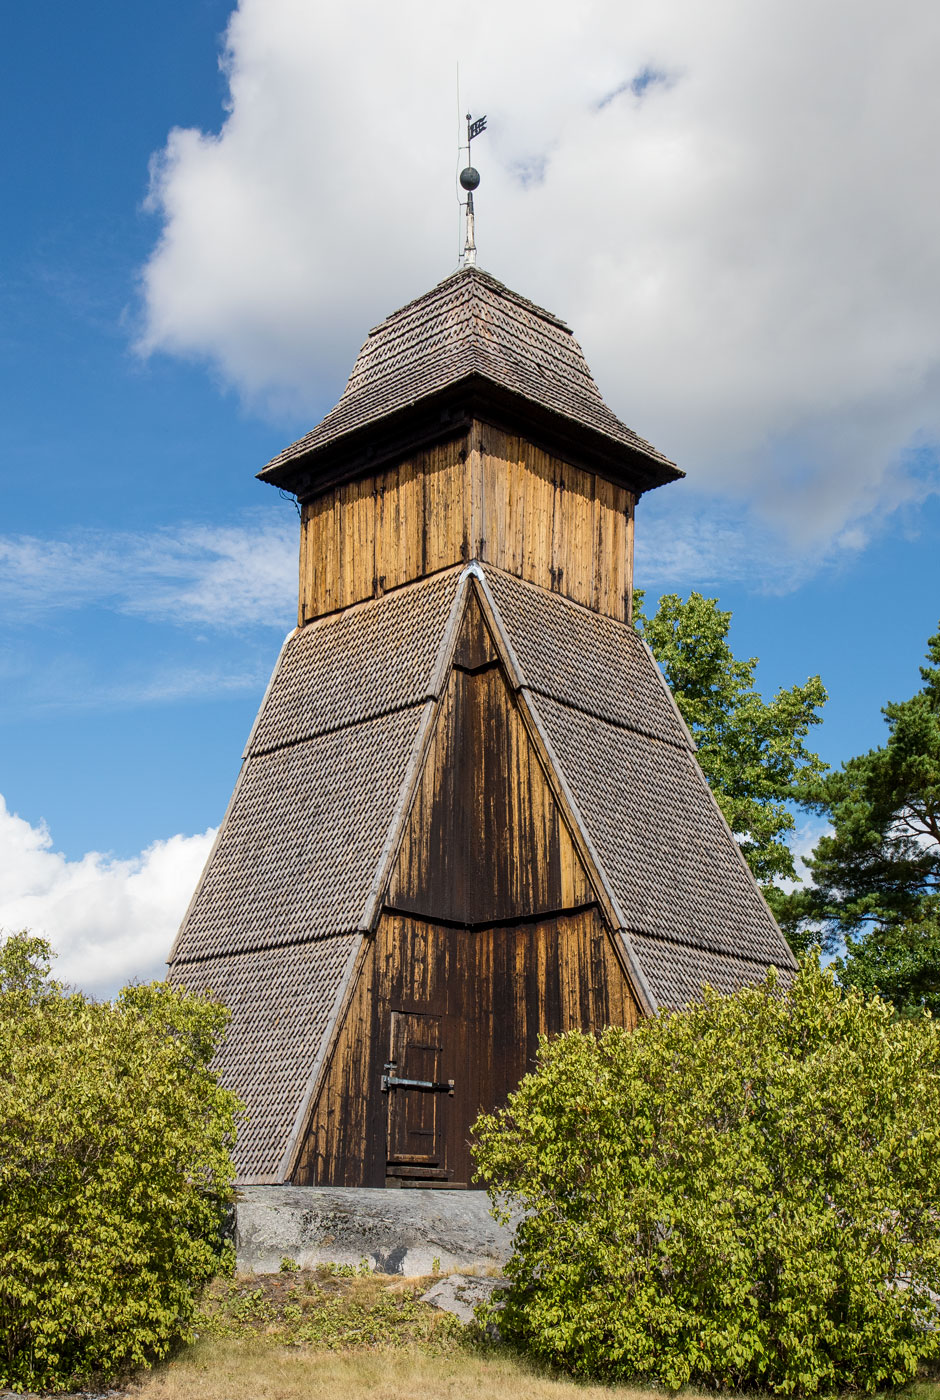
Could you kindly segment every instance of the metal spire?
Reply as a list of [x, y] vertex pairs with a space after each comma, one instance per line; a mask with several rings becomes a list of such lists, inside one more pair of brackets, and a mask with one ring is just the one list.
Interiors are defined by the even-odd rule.
[[462, 260], [464, 266], [476, 265], [476, 254], [473, 194], [480, 184], [480, 175], [470, 161], [470, 149], [472, 140], [486, 129], [486, 115], [475, 120], [467, 112], [467, 141], [466, 145], [468, 165], [460, 172], [459, 182], [463, 190], [467, 192], [465, 207], [466, 234]]

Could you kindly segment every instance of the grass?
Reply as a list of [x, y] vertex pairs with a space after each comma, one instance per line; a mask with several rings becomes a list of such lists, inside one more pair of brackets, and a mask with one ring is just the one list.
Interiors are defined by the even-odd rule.
[[134, 1400], [303, 1400], [319, 1396], [358, 1400], [438, 1400], [468, 1396], [476, 1400], [641, 1400], [649, 1400], [649, 1394], [623, 1387], [588, 1385], [557, 1377], [493, 1346], [477, 1330], [464, 1328], [454, 1318], [418, 1301], [437, 1278], [417, 1279], [325, 1269], [215, 1282], [200, 1316], [198, 1342], [138, 1382]]
[[549, 1377], [513, 1358], [497, 1354], [489, 1356], [462, 1351], [436, 1355], [415, 1349], [355, 1351], [292, 1350], [282, 1346], [238, 1343], [230, 1340], [203, 1343], [149, 1378], [138, 1393], [140, 1400], [301, 1400], [320, 1396], [348, 1400], [477, 1400], [615, 1400], [640, 1399], [641, 1391], [582, 1384]]
[[360, 1272], [323, 1266], [318, 1270], [216, 1281], [209, 1291], [196, 1327], [202, 1339], [258, 1341], [289, 1346], [315, 1346], [321, 1349], [421, 1347], [432, 1352], [467, 1348], [467, 1333], [454, 1318], [420, 1302], [420, 1298], [437, 1278], [418, 1280], [372, 1273], [367, 1267]]
[[[324, 1268], [314, 1271], [216, 1281], [208, 1295], [199, 1321], [199, 1340], [170, 1362], [139, 1379], [133, 1390], [134, 1400], [313, 1400], [320, 1396], [348, 1400], [510, 1400], [650, 1400], [664, 1393], [627, 1386], [592, 1385], [557, 1375], [493, 1345], [478, 1330], [463, 1328], [455, 1319], [418, 1301], [436, 1278], [421, 1280]], [[940, 1400], [940, 1382], [924, 1381], [903, 1392], [904, 1400]], [[680, 1400], [699, 1400], [688, 1390]]]

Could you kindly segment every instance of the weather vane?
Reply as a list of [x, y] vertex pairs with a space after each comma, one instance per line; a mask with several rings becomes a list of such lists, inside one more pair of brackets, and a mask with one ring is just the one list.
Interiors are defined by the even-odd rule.
[[474, 214], [473, 193], [480, 185], [480, 175], [471, 163], [470, 150], [472, 140], [486, 129], [486, 116], [474, 119], [467, 112], [467, 140], [466, 147], [468, 164], [459, 174], [459, 184], [467, 194], [465, 207], [466, 213], [466, 233], [463, 257], [463, 265], [476, 265], [476, 251], [474, 227]]

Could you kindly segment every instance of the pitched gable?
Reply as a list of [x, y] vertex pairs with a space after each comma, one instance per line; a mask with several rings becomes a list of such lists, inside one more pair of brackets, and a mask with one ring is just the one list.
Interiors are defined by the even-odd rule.
[[[761, 979], [771, 964], [788, 976], [796, 966], [793, 955], [775, 922], [699, 768], [688, 733], [649, 649], [629, 626], [487, 568], [484, 586], [492, 613], [510, 652], [520, 691], [541, 733], [610, 895], [618, 924], [659, 1007], [678, 1007], [700, 993], [703, 981], [724, 992]], [[668, 974], [669, 948], [675, 948], [682, 975]]]
[[614, 939], [641, 1008], [678, 1007], [699, 994], [703, 981], [725, 991], [760, 979], [771, 964], [789, 974], [794, 962], [706, 785], [684, 727], [652, 657], [631, 628], [486, 565], [449, 570], [311, 624], [288, 639], [249, 742], [239, 782], [172, 954], [171, 980], [214, 991], [233, 1009], [232, 1025], [219, 1061], [225, 1080], [249, 1105], [236, 1153], [240, 1180], [280, 1181], [321, 1078], [363, 951], [385, 906], [460, 924], [494, 923], [595, 904]]
[[403, 835], [398, 862], [384, 901], [392, 908], [424, 917], [473, 925], [496, 924], [576, 908], [596, 899], [539, 755], [530, 738], [514, 692], [485, 625], [474, 588], [470, 588], [450, 676], [441, 694], [432, 738]]
[[310, 1080], [331, 1035], [364, 929], [370, 928], [389, 838], [408, 796], [441, 681], [443, 659], [452, 649], [461, 571], [452, 570], [296, 631], [286, 642], [247, 746], [238, 783], [170, 957], [170, 980], [200, 990], [210, 989], [232, 1009], [232, 1020], [217, 1062], [225, 1080], [248, 1106], [235, 1153], [240, 1181], [275, 1181], [297, 1117], [310, 1093]]

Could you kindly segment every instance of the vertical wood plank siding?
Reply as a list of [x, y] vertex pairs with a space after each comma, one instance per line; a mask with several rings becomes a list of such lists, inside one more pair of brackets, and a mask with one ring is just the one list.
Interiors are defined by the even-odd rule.
[[388, 1095], [381, 1092], [381, 1074], [390, 1049], [392, 1011], [440, 1017], [441, 1050], [438, 1074], [454, 1081], [454, 1095], [441, 1094], [437, 1100], [442, 1148], [439, 1178], [457, 1184], [473, 1183], [468, 1130], [479, 1112], [500, 1105], [534, 1063], [538, 1036], [576, 1028], [595, 1031], [609, 1024], [634, 1027], [638, 1013], [609, 934], [594, 907], [518, 925], [477, 930], [449, 927], [387, 910], [380, 922], [341, 1028], [292, 1180], [300, 1185], [384, 1186], [388, 1169]]
[[[479, 1112], [499, 1104], [532, 1066], [539, 1034], [636, 1023], [637, 1009], [609, 931], [502, 668], [479, 605], [471, 598], [457, 640], [453, 667], [375, 936], [368, 949], [312, 1115], [293, 1180], [299, 1184], [378, 1185], [401, 1178], [471, 1183], [472, 1169], [467, 1143], [470, 1126]], [[426, 1091], [399, 1088], [382, 1094], [381, 1076], [388, 1057], [402, 1065], [427, 1061], [428, 1047], [393, 1044], [403, 1025], [431, 1027], [433, 1021], [435, 1078], [454, 1081], [454, 1094], [435, 1094], [434, 1112], [412, 1100]], [[433, 1140], [433, 1151], [421, 1168], [404, 1163], [400, 1143]]]
[[[618, 950], [521, 714], [476, 600], [468, 608], [378, 926], [365, 950], [292, 1175], [295, 1183], [380, 1186], [403, 1179], [471, 1184], [468, 1132], [476, 1115], [502, 1102], [533, 1063], [539, 1034], [636, 1023], [638, 1012]], [[331, 489], [303, 506], [299, 624], [475, 558], [623, 622], [631, 610], [633, 496], [624, 488], [480, 421], [462, 436], [428, 449], [388, 469]], [[414, 1066], [433, 1066], [429, 1078], [454, 1081], [454, 1092], [395, 1087], [383, 1094], [380, 1077], [391, 1056], [401, 1077], [419, 1077]]]
[[633, 496], [626, 489], [593, 472], [584, 471], [488, 424], [474, 423], [469, 434], [435, 446], [389, 469], [337, 487], [303, 505], [300, 575], [299, 624], [475, 557], [619, 620], [628, 620], [631, 606]]
[[472, 627], [474, 604], [464, 633], [404, 836], [397, 868], [388, 893], [388, 903], [397, 909], [467, 924], [496, 923], [592, 903], [594, 895], [499, 664], [493, 661], [484, 669], [464, 670], [459, 663], [462, 652], [474, 661], [484, 655]]

